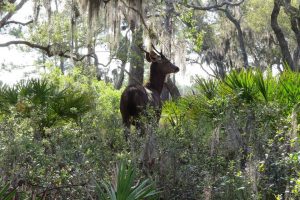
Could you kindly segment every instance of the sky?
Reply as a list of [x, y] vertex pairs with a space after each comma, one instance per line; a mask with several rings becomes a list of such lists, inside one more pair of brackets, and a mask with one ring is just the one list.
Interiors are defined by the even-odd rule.
[[[4, 47], [0, 48], [0, 82], [3, 82], [5, 84], [12, 85], [22, 79], [26, 79], [34, 77], [38, 77], [38, 73], [30, 73], [35, 72], [42, 69], [35, 65], [35, 61], [37, 58], [37, 54], [34, 50], [31, 52], [23, 52], [19, 50], [17, 46], [11, 46], [9, 47]], [[190, 86], [192, 81], [192, 76], [200, 75], [200, 76], [204, 77], [208, 76], [203, 71], [199, 65], [186, 65], [186, 73], [179, 72], [176, 76], [176, 82], [182, 86]], [[32, 13], [33, 5], [31, 1], [29, 1], [10, 19], [22, 22], [26, 22], [32, 19]], [[104, 49], [98, 48], [96, 52], [99, 58], [99, 62], [105, 64], [109, 61], [109, 53]], [[4, 43], [10, 41], [15, 40], [15, 38], [9, 35], [2, 30], [0, 33], [0, 43]], [[29, 73], [29, 77], [25, 75]], [[113, 66], [116, 63], [112, 63]], [[114, 68], [112, 66], [111, 70]]]
[[[20, 79], [24, 78], [25, 73], [30, 72], [37, 69], [34, 65], [34, 61], [36, 57], [35, 53], [22, 52], [18, 50], [16, 46], [11, 46], [8, 48], [4, 47], [0, 48], [0, 81], [7, 84], [11, 85]], [[30, 15], [32, 12], [32, 4], [30, 0], [10, 19], [22, 22], [26, 22], [31, 19]], [[0, 32], [0, 43], [4, 43], [15, 39], [15, 38], [5, 33], [5, 30]], [[27, 66], [23, 68], [16, 67], [18, 69], [13, 69], [13, 65], [20, 66]]]

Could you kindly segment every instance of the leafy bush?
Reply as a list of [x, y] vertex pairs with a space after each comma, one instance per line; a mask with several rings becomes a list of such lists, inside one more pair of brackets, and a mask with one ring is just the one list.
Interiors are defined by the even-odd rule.
[[5, 86], [1, 88], [0, 102], [5, 108], [5, 112], [1, 112], [0, 125], [0, 144], [1, 148], [0, 161], [0, 174], [4, 182], [22, 182], [26, 186], [20, 188], [17, 192], [23, 194], [24, 198], [34, 195], [40, 197], [78, 198], [79, 196], [84, 198], [94, 186], [89, 182], [93, 178], [98, 178], [108, 176], [108, 169], [111, 163], [117, 159], [118, 155], [126, 144], [121, 134], [121, 121], [118, 112], [119, 91], [115, 91], [112, 86], [89, 78], [77, 70], [67, 76], [54, 72], [39, 80], [35, 79], [19, 83], [13, 87]]
[[[15, 194], [24, 198], [29, 198], [33, 195], [38, 198], [50, 198], [73, 199], [98, 198], [100, 193], [96, 189], [96, 181], [101, 187], [104, 198], [116, 198], [127, 197], [139, 190], [144, 196], [147, 190], [150, 194], [155, 194], [154, 185], [161, 192], [153, 198], [172, 199], [274, 199], [289, 197], [291, 199], [299, 199], [299, 119], [299, 74], [287, 71], [273, 78], [269, 72], [265, 73], [250, 70], [230, 73], [224, 81], [214, 80], [197, 80], [195, 94], [164, 104], [160, 126], [153, 133], [153, 150], [157, 154], [153, 159], [153, 168], [147, 173], [146, 182], [135, 182], [143, 179], [145, 170], [138, 167], [150, 136], [139, 137], [132, 129], [132, 144], [124, 141], [119, 105], [120, 91], [116, 90], [109, 84], [93, 79], [78, 67], [67, 75], [61, 75], [59, 71], [54, 70], [41, 79], [22, 82], [13, 87], [0, 86], [0, 104], [1, 108], [0, 119], [0, 175], [3, 183], [11, 183], [13, 189], [21, 182], [23, 187], [18, 187]], [[133, 164], [119, 166], [119, 172], [115, 176], [111, 167], [124, 158]], [[112, 176], [117, 180], [107, 184]], [[132, 145], [136, 152], [128, 152]], [[141, 198], [135, 195], [135, 199]]]

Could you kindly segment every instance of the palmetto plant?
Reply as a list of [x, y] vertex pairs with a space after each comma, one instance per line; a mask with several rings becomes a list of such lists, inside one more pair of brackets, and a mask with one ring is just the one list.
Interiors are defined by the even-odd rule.
[[19, 83], [18, 85], [20, 92], [20, 97], [27, 98], [31, 100], [29, 101], [33, 104], [38, 105], [44, 105], [49, 101], [49, 97], [55, 95], [55, 91], [57, 90], [57, 87], [48, 83], [46, 80], [35, 79], [31, 79], [30, 81], [24, 82]]
[[269, 75], [264, 78], [263, 73], [261, 71], [257, 70], [254, 76], [254, 79], [257, 89], [267, 103], [269, 100], [269, 96], [270, 96], [269, 92], [270, 86], [269, 86], [271, 77]]
[[[155, 199], [158, 193], [155, 189], [153, 184], [148, 178], [140, 183], [135, 181], [136, 177], [136, 172], [132, 165], [128, 164], [124, 161], [120, 163], [117, 169], [116, 177], [114, 182], [110, 184], [102, 183], [104, 184], [97, 184], [97, 188], [99, 199], [104, 200], [102, 199], [119, 200], [136, 200], [151, 199]], [[105, 188], [106, 193], [101, 189]]]
[[206, 98], [210, 100], [214, 98], [217, 94], [218, 85], [216, 80], [208, 79], [208, 80], [200, 78], [197, 78], [196, 81], [196, 83], [201, 94], [205, 96]]
[[254, 75], [253, 71], [249, 70], [245, 71], [245, 70], [240, 71], [242, 72], [233, 71], [225, 78], [224, 82], [225, 88], [224, 86], [225, 91], [234, 95], [238, 97], [238, 98], [247, 102], [251, 102], [255, 100], [257, 93], [258, 92], [255, 84]]
[[57, 120], [62, 119], [72, 119], [76, 120], [82, 115], [90, 109], [92, 105], [92, 95], [84, 93], [71, 88], [60, 89], [58, 85], [54, 85], [45, 80], [35, 79], [31, 79], [31, 80], [19, 82], [16, 86], [11, 87], [7, 86], [0, 87], [0, 108], [2, 114], [6, 114], [10, 113], [11, 107], [15, 107], [18, 112], [24, 117], [31, 117], [30, 113], [34, 112], [37, 109], [42, 109], [45, 114], [45, 118], [40, 120], [44, 126], [50, 126], [54, 124]]
[[288, 103], [294, 104], [300, 101], [300, 74], [290, 71], [286, 71], [280, 76], [279, 81], [278, 93], [281, 98], [280, 100], [283, 101], [283, 102], [288, 100]]
[[13, 200], [15, 196], [16, 192], [16, 189], [12, 189], [12, 190], [8, 187], [11, 185], [7, 184], [1, 187], [0, 188], [0, 199], [3, 200]]
[[18, 91], [17, 87], [9, 87], [5, 85], [0, 88], [0, 113], [8, 113], [9, 111], [9, 107], [16, 104], [18, 101]]
[[78, 91], [74, 91], [70, 89], [68, 90], [64, 90], [59, 92], [54, 96], [52, 97], [51, 102], [52, 100], [51, 106], [50, 104], [52, 110], [59, 116], [65, 118], [70, 118], [76, 120], [77, 120], [79, 116], [85, 113], [90, 110], [92, 106], [91, 97], [89, 94], [84, 94]]

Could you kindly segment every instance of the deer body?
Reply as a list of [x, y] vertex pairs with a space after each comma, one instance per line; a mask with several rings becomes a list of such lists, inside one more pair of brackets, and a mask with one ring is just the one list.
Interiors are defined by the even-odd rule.
[[[128, 86], [122, 94], [120, 102], [120, 110], [122, 115], [123, 123], [125, 127], [125, 137], [127, 141], [130, 131], [130, 126], [133, 125], [143, 134], [145, 130], [144, 123], [148, 122], [142, 122], [141, 117], [145, 116], [147, 120], [151, 120], [151, 123], [158, 123], [161, 115], [162, 103], [160, 97], [166, 76], [170, 73], [175, 73], [179, 71], [178, 67], [174, 65], [160, 53], [158, 56], [155, 52], [151, 51], [150, 53], [146, 52], [146, 58], [148, 62], [151, 62], [150, 71], [150, 76], [149, 80], [145, 85], [145, 86], [137, 84]], [[147, 118], [147, 109], [148, 107], [152, 108], [155, 112], [154, 119]]]

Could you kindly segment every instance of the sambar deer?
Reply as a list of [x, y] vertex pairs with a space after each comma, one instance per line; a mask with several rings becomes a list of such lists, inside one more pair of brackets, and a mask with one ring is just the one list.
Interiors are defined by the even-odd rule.
[[[162, 91], [165, 80], [167, 75], [171, 73], [175, 73], [179, 71], [179, 68], [170, 62], [162, 53], [157, 51], [153, 45], [152, 46], [156, 53], [153, 51], [148, 52], [141, 48], [146, 54], [146, 60], [151, 63], [150, 70], [150, 77], [148, 82], [144, 86], [139, 84], [129, 85], [124, 91], [121, 96], [120, 105], [120, 110], [122, 115], [123, 123], [125, 127], [124, 135], [127, 141], [130, 133], [130, 126], [134, 125], [143, 135], [145, 131], [145, 123], [158, 123], [161, 115], [162, 108], [162, 104], [160, 96]], [[147, 108], [152, 108], [155, 112], [153, 118], [147, 118]], [[144, 121], [140, 119], [145, 116], [147, 120], [152, 120], [150, 121]]]

